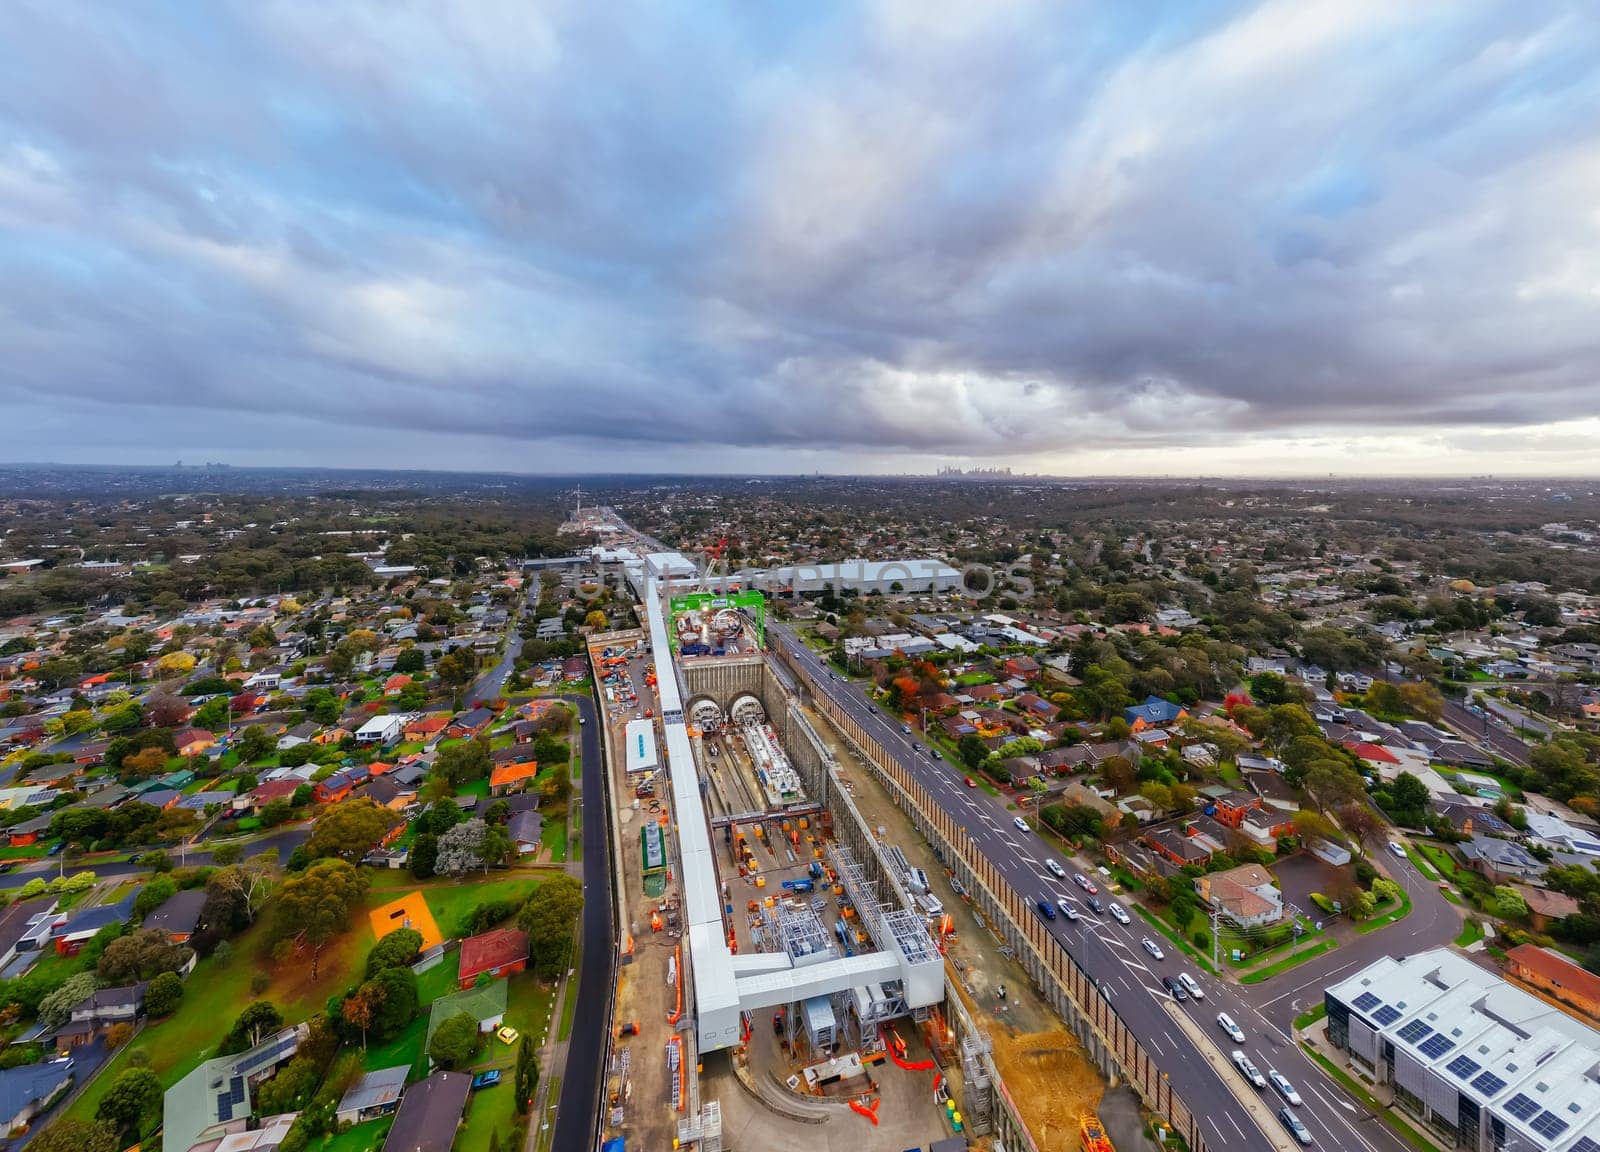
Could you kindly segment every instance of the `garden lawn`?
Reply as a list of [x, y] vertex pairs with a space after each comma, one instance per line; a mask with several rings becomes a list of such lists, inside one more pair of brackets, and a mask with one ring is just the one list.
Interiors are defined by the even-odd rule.
[[405, 872], [394, 873], [405, 879], [404, 887], [417, 889], [422, 892], [441, 932], [446, 939], [458, 936], [468, 916], [479, 904], [508, 899], [525, 900], [537, 885], [536, 879], [529, 877], [508, 877], [501, 873], [491, 873], [492, 879], [475, 879], [470, 876], [460, 881], [439, 881], [418, 884]]
[[1250, 984], [1259, 983], [1337, 947], [1337, 941], [1330, 936], [1277, 962], [1249, 972], [1240, 977], [1240, 984]]
[[[465, 1127], [456, 1144], [463, 1149], [487, 1149], [492, 1131], [499, 1131], [503, 1147], [515, 1117], [514, 1077], [517, 1049], [490, 1036], [474, 1070], [502, 1068], [502, 1080], [499, 1085], [475, 1092], [469, 1104]], [[543, 985], [530, 974], [521, 974], [510, 978], [505, 1022], [518, 1030], [527, 1041], [537, 1046], [549, 1027], [554, 989]]]
[[544, 846], [549, 849], [551, 861], [562, 862], [567, 861], [568, 849], [568, 824], [567, 813], [564, 806], [560, 812], [552, 811], [545, 815], [541, 831], [541, 839]]
[[456, 990], [459, 967], [459, 949], [448, 954], [442, 962], [418, 976], [418, 997], [421, 1008], [419, 1015], [399, 1036], [382, 1045], [371, 1045], [364, 1054], [363, 1067], [369, 1071], [405, 1064], [411, 1065], [413, 1079], [420, 1078], [426, 1071], [423, 1046], [426, 1038], [429, 1007], [433, 1001]]
[[[324, 1009], [328, 997], [347, 988], [360, 973], [365, 956], [374, 941], [367, 920], [367, 911], [378, 902], [369, 896], [366, 903], [352, 912], [352, 928], [325, 948], [320, 963], [320, 978], [313, 984], [307, 959], [298, 957], [280, 965], [271, 960], [266, 923], [259, 922], [232, 941], [233, 955], [224, 963], [213, 957], [202, 960], [185, 982], [185, 997], [174, 1015], [149, 1026], [107, 1064], [64, 1114], [91, 1120], [100, 1101], [119, 1073], [129, 1067], [128, 1054], [135, 1048], [149, 1053], [151, 1069], [168, 1088], [210, 1056], [244, 1006], [257, 998], [274, 1001], [290, 1023], [299, 1022]], [[272, 981], [259, 997], [251, 992], [251, 977], [258, 972], [266, 972]]]
[[311, 1152], [379, 1152], [393, 1123], [393, 1117], [384, 1117], [357, 1125], [338, 1135], [326, 1135], [308, 1146]]

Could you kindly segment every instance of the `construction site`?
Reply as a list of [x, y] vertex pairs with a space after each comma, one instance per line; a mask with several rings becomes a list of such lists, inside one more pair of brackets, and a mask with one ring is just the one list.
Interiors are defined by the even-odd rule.
[[[605, 1086], [603, 1140], [609, 1148], [765, 1148], [812, 1144], [864, 1152], [988, 1147], [995, 1125], [990, 1037], [973, 1020], [979, 1000], [951, 999], [947, 955], [960, 934], [941, 870], [915, 862], [917, 848], [892, 843], [857, 808], [833, 752], [760, 651], [726, 644], [732, 630], [699, 602], [685, 609], [694, 619], [672, 620], [665, 591], [647, 573], [637, 582], [649, 628], [590, 638], [593, 666], [628, 678], [638, 697], [610, 713], [606, 730], [620, 923], [624, 926]], [[704, 642], [702, 625], [722, 633], [723, 653], [678, 662], [675, 649]], [[745, 617], [736, 633], [748, 640], [758, 631]]]

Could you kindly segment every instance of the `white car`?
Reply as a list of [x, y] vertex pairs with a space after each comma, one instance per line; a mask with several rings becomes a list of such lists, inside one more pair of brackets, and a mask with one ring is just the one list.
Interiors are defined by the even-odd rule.
[[1079, 919], [1081, 914], [1076, 905], [1072, 900], [1065, 898], [1060, 898], [1057, 903], [1060, 910], [1064, 917], [1069, 921], [1075, 922]]
[[1309, 1146], [1313, 1139], [1310, 1132], [1289, 1107], [1279, 1109], [1278, 1115], [1280, 1120], [1291, 1133], [1296, 1141], [1303, 1146]]
[[1219, 1027], [1237, 1044], [1244, 1044], [1246, 1039], [1245, 1034], [1239, 1026], [1226, 1012], [1218, 1014], [1216, 1021]]
[[1249, 1082], [1257, 1089], [1265, 1089], [1268, 1083], [1259, 1070], [1242, 1050], [1234, 1050], [1231, 1055], [1232, 1061]]
[[1164, 952], [1151, 937], [1145, 936], [1141, 941], [1141, 945], [1146, 952], [1156, 960], [1164, 960]]
[[1302, 1106], [1302, 1099], [1289, 1081], [1274, 1069], [1269, 1069], [1267, 1075], [1272, 1087], [1292, 1106]]
[[1066, 874], [1064, 869], [1059, 862], [1052, 858], [1044, 860], [1045, 866], [1052, 874], [1058, 878], [1065, 878]]
[[1026, 820], [1019, 816], [1013, 819], [1014, 826], [1020, 831], [1025, 833], [1031, 830]]
[[1388, 847], [1392, 854], [1401, 859], [1407, 858], [1404, 848], [1397, 842], [1389, 842]]
[[1198, 1001], [1205, 999], [1205, 993], [1196, 980], [1186, 972], [1179, 972], [1177, 978], [1192, 998]]
[[1118, 902], [1111, 902], [1108, 909], [1116, 920], [1125, 925], [1131, 924], [1131, 919], [1127, 911]]

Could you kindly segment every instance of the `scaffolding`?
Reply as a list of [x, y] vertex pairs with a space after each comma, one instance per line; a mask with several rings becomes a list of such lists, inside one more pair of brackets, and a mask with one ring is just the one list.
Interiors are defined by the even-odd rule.
[[722, 1152], [722, 1121], [719, 1101], [709, 1101], [697, 1114], [680, 1119], [678, 1123], [678, 1148], [683, 1149], [698, 1143], [699, 1152]]
[[967, 1031], [962, 1035], [961, 1050], [964, 1089], [963, 1094], [963, 1111], [968, 1130], [975, 1135], [985, 1135], [992, 1131], [993, 1086], [987, 1069], [990, 1062], [985, 1059], [990, 1047], [987, 1037], [976, 1031]]
[[818, 915], [807, 906], [794, 906], [782, 901], [777, 907], [777, 917], [782, 945], [796, 967], [812, 964], [836, 955], [831, 940]]

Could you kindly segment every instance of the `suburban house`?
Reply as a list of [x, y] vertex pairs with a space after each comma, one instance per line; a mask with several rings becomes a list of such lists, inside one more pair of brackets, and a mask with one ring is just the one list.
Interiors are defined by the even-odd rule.
[[37, 950], [40, 938], [49, 930], [44, 926], [54, 922], [58, 902], [55, 896], [43, 896], [13, 903], [0, 910], [0, 969], [8, 967], [20, 952]]
[[1529, 910], [1529, 923], [1537, 932], [1547, 932], [1554, 921], [1576, 914], [1580, 909], [1579, 902], [1571, 896], [1548, 889], [1519, 884], [1514, 887], [1522, 895]]
[[431, 1005], [424, 1045], [425, 1051], [439, 1025], [454, 1016], [465, 1013], [477, 1020], [480, 1033], [489, 1033], [499, 1028], [503, 1021], [508, 999], [507, 982], [496, 980], [480, 988], [470, 988], [437, 998]]
[[349, 1089], [340, 1100], [336, 1113], [336, 1122], [355, 1124], [393, 1113], [399, 1107], [411, 1066], [401, 1065], [368, 1072]]
[[1188, 711], [1181, 706], [1151, 694], [1142, 704], [1124, 709], [1123, 716], [1131, 731], [1137, 733], [1149, 728], [1160, 727], [1180, 722], [1188, 717]]
[[305, 781], [295, 777], [284, 777], [277, 779], [263, 782], [248, 793], [234, 798], [234, 808], [239, 809], [248, 809], [258, 813], [275, 800], [291, 801], [297, 790]]
[[1278, 923], [1283, 919], [1285, 910], [1282, 896], [1269, 872], [1258, 864], [1245, 864], [1235, 868], [1202, 876], [1196, 880], [1196, 890], [1202, 901], [1242, 928], [1254, 928]]
[[486, 972], [495, 977], [505, 976], [524, 971], [527, 963], [529, 946], [527, 933], [515, 929], [501, 928], [468, 938], [461, 943], [459, 966], [459, 985], [462, 990], [470, 989], [478, 975]]
[[211, 1133], [191, 1147], [190, 1152], [278, 1152], [299, 1113], [283, 1113], [261, 1119], [259, 1128], [248, 1128], [249, 1117], [242, 1117], [215, 1128]]
[[506, 764], [496, 765], [491, 771], [489, 794], [497, 797], [525, 790], [537, 775], [539, 767], [536, 761], [526, 760]]
[[408, 718], [401, 714], [387, 714], [372, 717], [364, 722], [354, 734], [358, 743], [369, 744], [387, 744], [395, 742], [404, 730]]
[[404, 739], [408, 741], [425, 741], [443, 732], [450, 722], [450, 717], [440, 714], [422, 716], [407, 724], [404, 729]]
[[14, 825], [8, 831], [9, 846], [14, 847], [22, 847], [36, 843], [40, 835], [46, 833], [53, 819], [53, 813], [46, 813]]
[[311, 742], [317, 734], [321, 726], [314, 721], [308, 720], [300, 723], [281, 735], [276, 742], [276, 748], [281, 752], [297, 746]]
[[404, 689], [412, 683], [412, 677], [403, 673], [398, 673], [389, 677], [385, 682], [383, 688], [383, 697], [388, 698], [398, 697]]
[[208, 894], [205, 888], [177, 891], [146, 917], [141, 927], [160, 929], [168, 933], [169, 937], [176, 943], [186, 943], [198, 928], [200, 917]]
[[26, 1129], [32, 1119], [47, 1110], [71, 1085], [73, 1078], [74, 1059], [67, 1058], [0, 1069], [0, 1123], [8, 1133]]
[[1583, 1015], [1600, 1021], [1600, 977], [1558, 955], [1532, 944], [1521, 944], [1506, 952], [1506, 976], [1566, 1004]]
[[314, 786], [315, 799], [320, 803], [336, 803], [349, 797], [354, 788], [370, 779], [370, 773], [366, 767], [358, 765], [339, 770]]
[[470, 1073], [437, 1071], [426, 1079], [414, 1085], [406, 1092], [384, 1145], [383, 1152], [451, 1152], [469, 1097], [472, 1077]]
[[115, 904], [99, 906], [83, 910], [68, 918], [64, 916], [57, 919], [51, 930], [51, 938], [58, 954], [69, 956], [77, 955], [81, 948], [103, 928], [111, 924], [126, 924], [132, 916], [134, 893]]
[[1235, 789], [1230, 789], [1212, 798], [1211, 803], [1215, 810], [1207, 813], [1229, 828], [1240, 829], [1247, 813], [1262, 807], [1261, 798], [1253, 793]]
[[445, 731], [446, 738], [473, 739], [485, 731], [493, 721], [495, 715], [490, 709], [479, 707], [460, 714], [451, 721]]
[[1480, 834], [1457, 846], [1457, 850], [1468, 865], [1495, 884], [1510, 884], [1516, 882], [1530, 882], [1543, 875], [1547, 866], [1518, 844], [1513, 842], [1485, 836]]
[[217, 744], [217, 737], [212, 733], [203, 729], [187, 728], [175, 733], [174, 738], [177, 754], [184, 757], [198, 756]]
[[1447, 821], [1458, 834], [1469, 836], [1494, 836], [1513, 839], [1519, 835], [1518, 830], [1489, 810], [1464, 803], [1438, 802], [1430, 805], [1434, 813]]
[[253, 1088], [272, 1076], [281, 1065], [292, 1059], [310, 1028], [302, 1024], [281, 1031], [245, 1052], [206, 1060], [166, 1091], [163, 1102], [162, 1152], [189, 1152], [203, 1137], [224, 1132], [242, 1132], [253, 1110]]
[[542, 845], [542, 816], [535, 811], [527, 810], [513, 813], [507, 824], [507, 831], [519, 856], [523, 856], [537, 853]]
[[72, 1047], [88, 1043], [116, 1023], [133, 1024], [144, 1011], [144, 997], [149, 983], [140, 982], [132, 985], [100, 989], [90, 994], [72, 1008], [69, 1020], [54, 1032], [54, 1038], [59, 1047]]
[[1019, 678], [1029, 682], [1037, 680], [1041, 674], [1041, 668], [1038, 662], [1031, 657], [1024, 655], [1007, 658], [1002, 665], [1002, 670], [1006, 678]]

